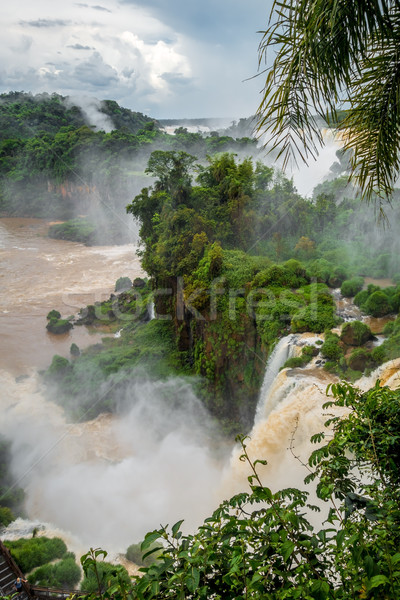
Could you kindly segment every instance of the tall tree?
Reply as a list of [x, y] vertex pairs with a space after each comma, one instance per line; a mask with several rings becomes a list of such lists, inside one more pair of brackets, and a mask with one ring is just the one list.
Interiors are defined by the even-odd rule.
[[337, 126], [344, 135], [345, 149], [352, 149], [351, 176], [360, 186], [363, 197], [369, 200], [376, 192], [381, 207], [384, 200], [390, 199], [400, 168], [399, 152], [400, 136], [400, 0], [274, 0], [268, 28], [264, 33], [260, 46], [260, 65], [271, 50], [276, 52], [272, 67], [267, 69], [262, 101], [258, 110], [258, 131], [268, 133], [274, 147], [284, 158], [285, 164], [298, 153], [305, 160], [316, 155], [322, 141], [319, 116], [337, 123], [337, 110], [346, 108], [345, 117]]

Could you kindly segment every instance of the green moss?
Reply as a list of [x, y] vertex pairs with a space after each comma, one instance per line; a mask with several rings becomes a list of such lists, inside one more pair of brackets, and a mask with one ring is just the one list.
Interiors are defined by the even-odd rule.
[[56, 224], [49, 227], [48, 233], [48, 237], [55, 239], [60, 239], [64, 240], [81, 242], [88, 245], [92, 244], [94, 242], [96, 229], [94, 224], [89, 222], [86, 218], [77, 218], [65, 222], [61, 224]]
[[340, 339], [338, 335], [333, 333], [326, 333], [325, 340], [321, 348], [322, 357], [323, 356], [331, 361], [338, 362], [343, 355], [343, 351], [340, 345]]
[[395, 324], [392, 320], [391, 322], [386, 323], [383, 329], [383, 333], [385, 336], [389, 336], [390, 335], [394, 332]]
[[343, 281], [341, 288], [341, 294], [345, 297], [350, 297], [354, 296], [359, 292], [360, 292], [364, 283], [364, 279], [361, 277], [355, 277], [348, 280]]
[[363, 306], [366, 313], [371, 315], [375, 317], [379, 317], [383, 316], [392, 312], [392, 308], [389, 302], [387, 295], [380, 291], [376, 291], [370, 295]]
[[366, 343], [372, 336], [371, 330], [368, 325], [360, 321], [352, 321], [344, 324], [342, 328], [340, 338], [345, 344], [353, 346], [360, 346]]
[[73, 326], [69, 320], [65, 319], [61, 319], [51, 318], [45, 328], [51, 333], [59, 335], [68, 332]]
[[41, 566], [53, 560], [62, 558], [67, 552], [67, 548], [63, 540], [59, 538], [36, 537], [34, 538], [23, 538], [13, 541], [6, 540], [4, 543], [10, 551], [13, 558], [23, 573], [27, 573], [36, 567]]
[[311, 359], [311, 357], [309, 357], [302, 355], [304, 356], [299, 356], [290, 358], [286, 361], [285, 362], [282, 368], [282, 369], [287, 368], [300, 368], [305, 366]]
[[128, 277], [121, 277], [116, 281], [114, 290], [115, 292], [124, 291], [131, 288], [132, 286], [132, 280]]

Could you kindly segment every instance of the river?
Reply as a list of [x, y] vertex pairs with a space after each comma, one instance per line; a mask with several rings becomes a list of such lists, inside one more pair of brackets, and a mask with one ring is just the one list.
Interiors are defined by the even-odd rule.
[[[29, 520], [17, 520], [4, 535], [9, 538], [30, 534], [37, 527], [60, 533], [76, 553], [87, 551], [90, 546], [102, 546], [110, 550], [125, 550], [132, 543], [139, 542], [149, 529], [184, 517], [190, 527], [198, 525], [216, 505], [215, 494], [221, 475], [221, 464], [210, 451], [208, 441], [212, 426], [202, 406], [187, 383], [177, 378], [164, 382], [133, 382], [128, 392], [132, 407], [123, 417], [103, 415], [91, 422], [70, 424], [66, 419], [61, 408], [45, 395], [38, 371], [49, 366], [54, 353], [68, 357], [72, 341], [82, 348], [99, 341], [107, 333], [76, 326], [66, 335], [53, 335], [46, 331], [46, 314], [55, 308], [65, 317], [76, 314], [80, 308], [108, 298], [118, 278], [124, 276], [132, 278], [144, 275], [133, 245], [106, 247], [87, 247], [78, 243], [50, 239], [45, 236], [49, 222], [38, 219], [2, 218], [0, 224], [1, 287], [0, 292], [0, 433], [12, 442], [12, 469], [18, 483], [26, 492], [26, 510]], [[166, 386], [179, 401], [173, 411], [165, 407], [162, 398]]]
[[[86, 247], [81, 244], [47, 239], [44, 234], [49, 223], [35, 219], [0, 219], [0, 256], [1, 260], [0, 321], [1, 342], [0, 365], [0, 433], [12, 442], [12, 469], [17, 481], [26, 491], [26, 509], [29, 520], [19, 519], [0, 535], [9, 539], [31, 534], [34, 528], [62, 536], [77, 555], [99, 545], [114, 552], [124, 552], [129, 544], [139, 542], [147, 531], [183, 518], [189, 530], [199, 525], [223, 499], [246, 488], [248, 472], [238, 458], [238, 449], [230, 447], [216, 457], [213, 425], [187, 382], [175, 377], [163, 382], [133, 380], [128, 392], [131, 400], [129, 411], [120, 416], [102, 415], [92, 422], [69, 424], [60, 407], [45, 397], [37, 370], [47, 367], [55, 353], [68, 356], [72, 341], [82, 347], [97, 341], [105, 332], [90, 332], [84, 327], [76, 327], [64, 336], [55, 336], [46, 332], [46, 314], [55, 307], [64, 316], [75, 314], [80, 307], [108, 298], [119, 276], [135, 277], [142, 274], [134, 246]], [[286, 358], [298, 354], [304, 344], [315, 342], [319, 335], [290, 335], [279, 342], [266, 367], [265, 379], [248, 448], [253, 459], [266, 458], [269, 465], [261, 470], [264, 481], [272, 488], [301, 485], [307, 472], [303, 465], [311, 451], [310, 436], [323, 428], [326, 385], [334, 379], [317, 364], [317, 356], [306, 368], [279, 370]], [[393, 361], [379, 370], [379, 376], [396, 385], [400, 361]], [[177, 400], [172, 409], [164, 404], [165, 393]], [[366, 388], [373, 384], [376, 374], [357, 383]], [[352, 307], [340, 305], [346, 311]]]
[[49, 223], [39, 219], [1, 218], [0, 223], [0, 368], [16, 375], [26, 374], [32, 369], [42, 369], [48, 366], [54, 353], [67, 356], [72, 342], [83, 348], [99, 340], [101, 333], [82, 327], [76, 327], [66, 334], [57, 336], [46, 331], [46, 316], [50, 310], [57, 309], [64, 318], [77, 313], [80, 308], [108, 298], [118, 278], [122, 276], [133, 278], [144, 275], [133, 244], [108, 247], [87, 247], [79, 243], [50, 239], [45, 236]]

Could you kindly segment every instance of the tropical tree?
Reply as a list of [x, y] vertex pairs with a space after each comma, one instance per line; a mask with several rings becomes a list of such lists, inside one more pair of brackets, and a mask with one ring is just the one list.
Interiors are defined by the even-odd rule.
[[267, 68], [262, 100], [258, 110], [258, 126], [260, 134], [266, 132], [274, 150], [287, 161], [300, 155], [305, 162], [310, 156], [315, 157], [322, 142], [321, 117], [336, 125], [344, 140], [345, 150], [351, 150], [351, 176], [359, 185], [364, 198], [370, 199], [376, 192], [381, 209], [383, 200], [390, 198], [400, 167], [398, 148], [400, 144], [400, 57], [399, 53], [400, 33], [400, 3], [396, 0], [274, 0], [268, 28], [264, 33], [259, 49], [260, 65], [270, 52], [276, 52], [272, 66]]

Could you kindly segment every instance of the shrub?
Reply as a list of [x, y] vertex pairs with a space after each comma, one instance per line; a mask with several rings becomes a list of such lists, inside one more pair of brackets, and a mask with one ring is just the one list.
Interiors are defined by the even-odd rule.
[[117, 567], [109, 562], [103, 561], [97, 563], [97, 576], [92, 566], [84, 575], [81, 585], [81, 590], [86, 592], [96, 594], [99, 590], [97, 577], [98, 575], [101, 591], [104, 592], [106, 586], [120, 583], [122, 579], [126, 583], [130, 583], [131, 580], [127, 571], [124, 567], [120, 566]]
[[27, 539], [23, 538], [13, 541], [6, 541], [5, 544], [10, 551], [12, 556], [21, 570], [26, 573], [37, 567], [41, 566], [55, 559], [62, 558], [68, 550], [63, 540], [59, 538], [36, 537]]
[[296, 356], [298, 357], [293, 357], [288, 359], [284, 364], [282, 368], [282, 369], [287, 368], [292, 368], [303, 367], [311, 359], [304, 356]]
[[159, 552], [155, 551], [144, 559], [142, 555], [152, 550], [159, 549], [160, 551], [164, 548], [159, 544], [154, 543], [147, 548], [145, 552], [142, 552], [141, 548], [141, 544], [133, 544], [129, 546], [126, 552], [126, 558], [130, 561], [134, 563], [139, 566], [149, 566], [154, 563], [157, 559]]
[[390, 313], [391, 309], [387, 296], [381, 291], [375, 291], [370, 295], [365, 303], [364, 308], [365, 312], [375, 317], [380, 317]]
[[54, 309], [47, 314], [47, 320], [56, 319], [60, 319], [61, 317], [61, 316], [60, 312]]
[[388, 336], [392, 334], [395, 328], [395, 322], [393, 321], [389, 321], [391, 322], [386, 323], [383, 329], [383, 334], [386, 336]]
[[[305, 279], [303, 274], [299, 275], [298, 272], [300, 263], [297, 261], [293, 261], [294, 263], [290, 263], [288, 268], [283, 265], [273, 265], [270, 267], [259, 272], [254, 278], [252, 282], [252, 288], [262, 288], [271, 286], [296, 288], [305, 283]], [[301, 267], [300, 272], [302, 272]]]
[[361, 290], [365, 280], [361, 277], [355, 277], [348, 280], [343, 281], [341, 288], [341, 294], [345, 297], [352, 297], [356, 295]]
[[378, 346], [373, 349], [371, 353], [371, 357], [373, 361], [377, 366], [385, 362], [386, 358], [386, 354], [384, 349], [382, 346]]
[[40, 567], [28, 576], [28, 580], [31, 585], [33, 585], [66, 589], [73, 589], [78, 583], [81, 577], [81, 571], [79, 567], [76, 563], [74, 557], [68, 557], [54, 564], [46, 564]]
[[369, 292], [366, 290], [360, 290], [355, 296], [353, 302], [354, 300], [354, 304], [359, 307], [362, 307], [368, 298], [369, 296]]
[[79, 356], [80, 354], [80, 350], [76, 343], [72, 343], [70, 347], [70, 354], [73, 356]]
[[15, 520], [15, 516], [13, 514], [10, 508], [4, 506], [0, 506], [0, 525], [7, 527], [11, 522]]
[[338, 335], [333, 333], [327, 333], [323, 344], [321, 348], [321, 352], [323, 356], [331, 361], [339, 361], [343, 355], [343, 351], [340, 345], [340, 339]]
[[121, 291], [125, 291], [131, 288], [133, 284], [131, 279], [128, 277], [120, 277], [116, 282], [114, 291], [116, 292]]
[[333, 311], [333, 307], [319, 300], [319, 301], [308, 306], [307, 306], [294, 315], [291, 321], [291, 330], [294, 332], [308, 332], [320, 333], [327, 329], [330, 329], [336, 325], [337, 321]]
[[46, 326], [46, 329], [50, 332], [54, 334], [61, 334], [65, 333], [70, 330], [73, 326], [72, 324], [69, 320], [65, 319], [59, 319], [51, 318]]
[[70, 362], [65, 358], [59, 355], [54, 355], [52, 361], [51, 365], [49, 367], [46, 372], [46, 376], [51, 376], [49, 377], [57, 376], [61, 375], [61, 376], [66, 374], [66, 372], [70, 370], [71, 366]]
[[86, 219], [84, 218], [75, 218], [77, 219], [70, 220], [63, 223], [50, 226], [48, 232], [48, 237], [55, 239], [60, 239], [81, 242], [87, 244], [93, 243], [95, 236], [95, 226]]

